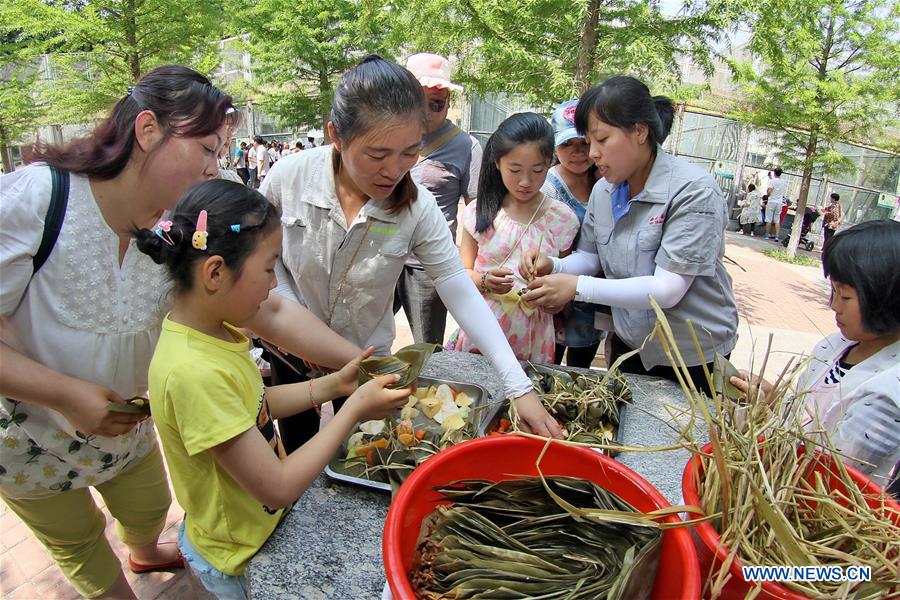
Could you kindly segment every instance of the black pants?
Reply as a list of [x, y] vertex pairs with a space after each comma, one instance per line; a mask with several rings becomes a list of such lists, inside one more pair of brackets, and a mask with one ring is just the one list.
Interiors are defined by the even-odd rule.
[[422, 268], [406, 266], [402, 270], [394, 294], [393, 311], [395, 315], [402, 308], [407, 316], [415, 343], [429, 343], [442, 345], [446, 326], [447, 310], [436, 290], [433, 281]]
[[[647, 369], [643, 366], [639, 353], [625, 360], [620, 366], [620, 371], [635, 374], [643, 374], [665, 378], [676, 382], [678, 381], [673, 368], [669, 366], [657, 366]], [[709, 397], [713, 397], [714, 393], [710, 388], [703, 369], [702, 365], [688, 366], [688, 374], [697, 389], [706, 393]], [[607, 359], [607, 364], [611, 365], [622, 355], [633, 350], [615, 334], [611, 334], [611, 356]], [[707, 368], [712, 375], [714, 363], [708, 363]], [[730, 353], [724, 357], [730, 358]]]
[[568, 348], [566, 359], [566, 366], [582, 368], [590, 368], [599, 347], [599, 341], [587, 347], [567, 347], [556, 343], [555, 347], [554, 364], [560, 365], [564, 354]]
[[823, 246], [828, 243], [832, 236], [834, 235], [836, 230], [828, 228], [829, 227], [824, 227], [822, 231], [823, 231], [824, 240], [823, 241]]
[[[313, 408], [295, 415], [278, 419], [278, 428], [286, 452], [291, 453], [309, 440], [318, 433], [320, 425], [320, 418]], [[290, 366], [279, 358], [272, 356], [267, 351], [264, 356], [271, 364], [271, 379], [272, 385], [278, 385], [308, 381], [311, 377], [308, 369], [304, 363], [296, 357], [287, 356]], [[346, 398], [333, 400], [335, 413], [342, 406]]]

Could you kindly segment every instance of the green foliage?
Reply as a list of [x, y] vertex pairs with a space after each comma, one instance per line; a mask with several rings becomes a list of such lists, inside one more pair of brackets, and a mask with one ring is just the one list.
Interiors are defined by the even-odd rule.
[[[686, 54], [709, 72], [712, 67], [710, 44], [734, 22], [735, 2], [723, 0], [695, 5], [687, 1], [680, 14], [673, 17], [662, 14], [657, 0], [611, 0], [600, 3], [596, 26], [587, 17], [593, 0], [521, 0], [514, 2], [498, 2], [494, 0], [396, 0], [396, 23], [391, 42], [411, 52], [434, 52], [454, 57], [459, 65], [454, 75], [469, 93], [499, 92], [523, 95], [531, 104], [547, 107], [580, 94], [584, 86], [582, 78], [591, 83], [613, 74], [631, 74], [651, 83], [655, 91], [676, 92], [680, 75], [676, 60]], [[586, 71], [579, 74], [579, 54], [583, 49]]]
[[821, 261], [817, 258], [813, 256], [803, 255], [797, 255], [791, 256], [788, 251], [780, 248], [770, 248], [763, 251], [766, 256], [782, 262], [804, 266], [821, 267]]
[[[887, 124], [897, 123], [897, 103], [900, 99], [897, 83], [900, 72], [900, 45], [896, 33], [900, 27], [900, 5], [892, 0], [856, 0], [846, 3], [842, 0], [760, 0], [750, 17], [753, 27], [749, 48], [760, 64], [759, 68], [748, 62], [731, 62], [732, 71], [747, 100], [746, 108], [733, 114], [736, 118], [755, 126], [775, 130], [780, 136], [779, 157], [784, 168], [802, 170], [800, 195], [796, 210], [801, 215], [807, 202], [813, 172], [829, 175], [855, 170], [854, 163], [834, 149], [839, 141], [871, 142]], [[800, 234], [800, 224], [798, 219], [793, 226], [787, 252], [788, 258], [794, 259]]]
[[872, 144], [881, 129], [897, 120], [896, 103], [900, 98], [897, 83], [900, 72], [900, 47], [896, 33], [900, 26], [898, 5], [890, 0], [862, 0], [846, 3], [842, 0], [762, 0], [752, 18], [753, 28], [750, 50], [760, 63], [732, 62], [733, 75], [747, 98], [746, 106], [732, 116], [755, 126], [774, 130], [782, 135], [779, 157], [785, 167], [833, 175], [853, 169], [853, 163], [833, 148], [836, 143], [845, 139]]
[[19, 140], [22, 135], [33, 128], [43, 112], [40, 102], [36, 101], [33, 92], [39, 74], [40, 57], [35, 55], [31, 48], [30, 40], [23, 38], [21, 32], [5, 12], [0, 19], [0, 146], [7, 146]]
[[248, 46], [254, 60], [254, 86], [250, 92], [265, 111], [278, 117], [284, 125], [297, 127], [314, 125], [323, 129], [333, 90], [340, 75], [353, 66], [366, 54], [375, 53], [391, 58], [385, 40], [389, 24], [389, 14], [379, 0], [360, 2], [353, 0], [254, 0], [235, 8], [235, 18], [241, 30], [249, 34]]
[[38, 73], [31, 62], [21, 63], [6, 62], [0, 77], [0, 145], [5, 146], [20, 140], [21, 136], [32, 129], [44, 112], [40, 104], [36, 103], [32, 93]]
[[209, 0], [95, 0], [78, 4], [37, 0], [0, 0], [4, 13], [32, 43], [34, 51], [51, 53], [52, 76], [43, 81], [41, 93], [48, 109], [47, 123], [74, 123], [85, 122], [123, 96], [127, 88], [145, 72], [161, 64], [174, 63], [188, 64], [202, 72], [210, 72], [216, 65], [215, 48], [209, 41], [217, 38], [222, 30], [222, 3]]

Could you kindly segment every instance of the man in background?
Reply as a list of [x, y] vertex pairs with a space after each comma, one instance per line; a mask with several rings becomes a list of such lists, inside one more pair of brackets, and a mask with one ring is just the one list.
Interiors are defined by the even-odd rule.
[[[456, 235], [458, 206], [461, 198], [467, 203], [476, 198], [482, 151], [479, 142], [447, 119], [452, 91], [461, 92], [463, 87], [450, 82], [450, 65], [447, 59], [436, 54], [420, 53], [409, 57], [406, 66], [420, 82], [426, 95], [428, 122], [418, 162], [410, 172], [414, 180], [432, 192], [447, 221], [454, 240]], [[394, 313], [402, 306], [409, 321], [415, 343], [443, 344], [447, 312], [431, 281], [418, 261], [411, 258], [404, 267], [395, 290]]]

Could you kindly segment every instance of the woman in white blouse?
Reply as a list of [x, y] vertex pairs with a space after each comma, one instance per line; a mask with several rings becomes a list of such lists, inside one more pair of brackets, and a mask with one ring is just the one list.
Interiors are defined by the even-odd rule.
[[[559, 426], [541, 405], [494, 316], [463, 267], [445, 219], [431, 192], [413, 181], [408, 171], [417, 163], [426, 121], [425, 97], [421, 85], [409, 70], [373, 55], [343, 75], [335, 91], [327, 127], [332, 144], [283, 158], [272, 168], [260, 191], [282, 208], [284, 236], [282, 258], [286, 272], [280, 273], [278, 292], [301, 297], [311, 311], [342, 336], [361, 347], [374, 346], [377, 354], [388, 354], [394, 338], [393, 291], [404, 264], [412, 254], [419, 260], [448, 310], [500, 373], [507, 397], [515, 398], [522, 427], [544, 435], [560, 435]], [[279, 425], [286, 449], [297, 447], [318, 429], [317, 417], [309, 411]], [[303, 429], [302, 435], [294, 435], [293, 428]], [[312, 420], [312, 427], [302, 419]]]
[[[167, 279], [161, 268], [135, 248], [130, 234], [137, 228], [152, 227], [189, 187], [218, 175], [217, 156], [235, 113], [231, 98], [212, 86], [208, 79], [185, 67], [166, 66], [148, 73], [124, 96], [91, 135], [61, 147], [37, 147], [32, 150], [31, 165], [3, 176], [0, 197], [0, 326], [0, 446], [0, 495], [49, 551], [79, 593], [87, 597], [135, 597], [104, 534], [104, 519], [87, 490], [94, 486], [117, 521], [119, 535], [130, 549], [129, 566], [136, 572], [183, 565], [175, 544], [158, 544], [171, 499], [152, 424], [143, 416], [109, 410], [110, 404], [146, 394], [148, 365], [169, 303]], [[273, 296], [252, 328], [278, 345], [323, 364], [337, 368], [353, 357], [357, 348], [331, 332], [302, 307]], [[54, 238], [45, 230], [54, 184], [66, 202], [58, 235], [42, 267], [34, 261], [42, 242]], [[289, 336], [299, 321], [306, 336], [301, 340]]]

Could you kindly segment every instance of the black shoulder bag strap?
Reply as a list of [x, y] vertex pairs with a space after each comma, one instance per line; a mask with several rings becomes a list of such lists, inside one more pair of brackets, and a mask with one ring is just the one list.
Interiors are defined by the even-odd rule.
[[51, 254], [61, 230], [67, 207], [70, 180], [69, 173], [50, 166], [52, 186], [51, 197], [45, 221], [41, 243], [33, 259], [33, 275], [37, 273]]

